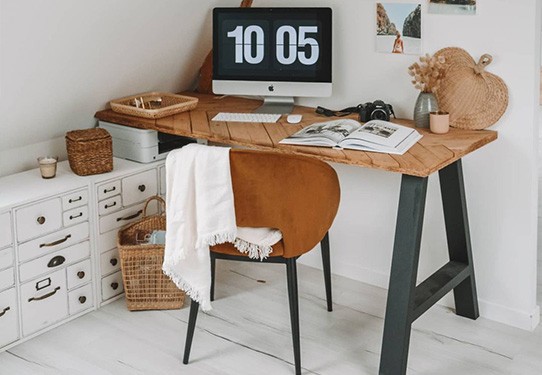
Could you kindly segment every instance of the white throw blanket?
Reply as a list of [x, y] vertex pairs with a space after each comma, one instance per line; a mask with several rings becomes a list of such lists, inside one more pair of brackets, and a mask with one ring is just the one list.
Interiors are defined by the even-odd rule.
[[237, 228], [236, 223], [229, 157], [230, 148], [222, 147], [212, 147], [195, 144], [191, 144], [170, 152], [166, 161], [167, 202], [166, 207], [166, 239], [163, 270], [171, 279], [206, 311], [211, 310], [210, 297], [210, 288], [211, 280], [209, 246], [231, 241], [241, 253], [247, 253], [252, 258], [264, 259], [272, 252], [271, 246], [281, 240], [282, 236], [279, 230], [267, 228]]

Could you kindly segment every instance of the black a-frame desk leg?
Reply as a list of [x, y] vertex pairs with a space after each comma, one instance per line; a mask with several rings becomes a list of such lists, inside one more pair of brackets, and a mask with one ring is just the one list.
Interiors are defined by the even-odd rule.
[[416, 286], [424, 212], [426, 198], [428, 178], [424, 178], [406, 175], [402, 177], [389, 286], [385, 319], [379, 375], [406, 375], [411, 328], [413, 322], [450, 291], [454, 290], [457, 314], [474, 319], [478, 318], [478, 308], [467, 215], [461, 159], [439, 171], [450, 261], [423, 282]]

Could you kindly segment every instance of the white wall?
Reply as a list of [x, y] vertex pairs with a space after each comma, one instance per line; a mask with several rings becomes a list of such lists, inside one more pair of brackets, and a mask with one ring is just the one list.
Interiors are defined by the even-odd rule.
[[[239, 1], [158, 1], [128, 0], [81, 2], [66, 0], [33, 1], [1, 0], [0, 9], [0, 175], [32, 167], [38, 154], [63, 151], [63, 135], [66, 130], [93, 126], [93, 113], [115, 97], [151, 89], [174, 91], [189, 88], [210, 45], [210, 7], [236, 5]], [[474, 16], [428, 15], [426, 0], [423, 4], [424, 52], [432, 53], [443, 47], [458, 46], [465, 48], [476, 58], [487, 52], [495, 58], [488, 70], [501, 76], [509, 86], [510, 100], [508, 111], [494, 129], [499, 131], [499, 140], [465, 158], [464, 167], [481, 312], [485, 317], [528, 329], [538, 323], [536, 300], [536, 228], [537, 220], [536, 135], [538, 88], [540, 11], [535, 0], [478, 0], [478, 14]], [[410, 117], [417, 93], [410, 84], [406, 69], [417, 57], [374, 53], [374, 24], [375, 2], [371, 0], [299, 1], [300, 6], [332, 6], [334, 11], [334, 94], [331, 99], [303, 100], [302, 104], [318, 104], [337, 108], [381, 98], [393, 104], [399, 116]], [[335, 164], [341, 179], [342, 205], [331, 234], [334, 272], [381, 286], [387, 286], [400, 179], [399, 175]], [[445, 240], [438, 182], [434, 176], [430, 179], [419, 277], [425, 277], [446, 262]], [[293, 2], [284, 0], [256, 0], [256, 6], [291, 6]], [[303, 261], [320, 266], [319, 253], [313, 253]]]

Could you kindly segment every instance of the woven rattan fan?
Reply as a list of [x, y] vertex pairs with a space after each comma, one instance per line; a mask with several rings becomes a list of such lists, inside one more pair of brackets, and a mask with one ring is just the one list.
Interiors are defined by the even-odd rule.
[[484, 70], [492, 62], [492, 56], [484, 53], [477, 64], [466, 50], [459, 48], [451, 47], [439, 50], [434, 56], [444, 56], [446, 63], [446, 70], [439, 89], [436, 94], [440, 109], [450, 113], [450, 126], [465, 129], [484, 129], [496, 123], [506, 110], [508, 103], [508, 88], [501, 78]]

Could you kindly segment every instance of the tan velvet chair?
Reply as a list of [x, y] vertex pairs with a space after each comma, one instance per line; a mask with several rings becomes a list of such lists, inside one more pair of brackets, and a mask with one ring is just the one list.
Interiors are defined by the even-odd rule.
[[[264, 262], [286, 264], [288, 289], [296, 374], [301, 374], [298, 294], [296, 262], [298, 257], [312, 249], [321, 241], [321, 245], [328, 312], [332, 310], [331, 281], [328, 231], [336, 215], [340, 197], [339, 182], [335, 171], [324, 162], [304, 156], [244, 150], [232, 150], [230, 154], [231, 173], [235, 203], [237, 225], [244, 227], [268, 227], [281, 229], [284, 238], [273, 247], [273, 253]], [[212, 276], [211, 299], [214, 299], [214, 276], [216, 259], [255, 261], [242, 254], [230, 243], [215, 246], [211, 248], [211, 266]], [[199, 304], [192, 301], [189, 319], [183, 363], [188, 364]]]

